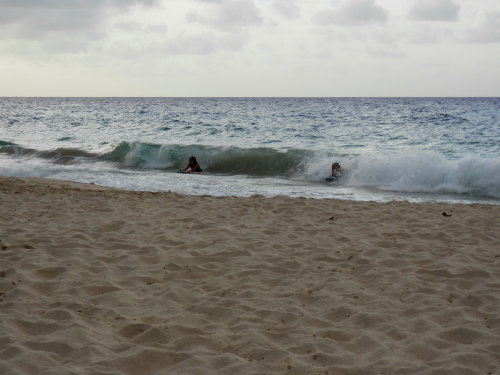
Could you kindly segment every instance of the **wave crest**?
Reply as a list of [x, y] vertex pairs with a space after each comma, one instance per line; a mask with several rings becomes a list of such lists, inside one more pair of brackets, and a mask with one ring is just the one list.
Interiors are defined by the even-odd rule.
[[346, 162], [345, 166], [348, 170], [348, 182], [350, 186], [359, 187], [371, 187], [387, 191], [421, 193], [465, 194], [487, 196], [500, 198], [500, 160], [484, 159], [472, 157], [455, 160], [449, 160], [434, 152], [424, 151], [408, 151], [406, 152], [389, 154], [372, 152], [360, 155]]
[[435, 152], [412, 149], [396, 152], [367, 151], [359, 155], [341, 155], [334, 159], [331, 155], [319, 154], [309, 150], [293, 149], [282, 151], [264, 147], [256, 148], [223, 147], [200, 145], [165, 145], [136, 142], [122, 142], [109, 151], [99, 154], [77, 149], [66, 148], [44, 151], [29, 149], [3, 140], [0, 144], [0, 154], [6, 154], [15, 158], [22, 157], [43, 159], [55, 164], [62, 164], [69, 167], [73, 164], [82, 164], [102, 161], [111, 163], [121, 168], [144, 170], [174, 171], [185, 166], [192, 155], [196, 157], [204, 171], [214, 174], [227, 175], [243, 175], [255, 177], [273, 177], [291, 179], [313, 183], [321, 183], [331, 172], [331, 163], [336, 160], [340, 162], [345, 172], [340, 185], [349, 188], [371, 189], [389, 192], [439, 194], [456, 194], [486, 197], [500, 198], [500, 159], [472, 157], [450, 160]]
[[212, 173], [229, 174], [243, 174], [253, 176], [288, 176], [300, 172], [303, 168], [304, 161], [313, 156], [312, 152], [294, 149], [283, 152], [268, 148], [260, 148], [246, 149], [235, 147], [220, 147], [197, 145], [164, 145], [122, 142], [111, 151], [101, 156], [102, 158], [116, 162], [125, 167], [152, 169], [177, 169], [185, 166], [191, 156], [195, 156], [204, 170]]

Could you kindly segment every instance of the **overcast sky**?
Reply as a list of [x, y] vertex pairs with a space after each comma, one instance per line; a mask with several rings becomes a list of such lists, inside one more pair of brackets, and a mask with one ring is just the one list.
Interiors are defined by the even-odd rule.
[[34, 0], [0, 0], [0, 96], [500, 96], [500, 0]]

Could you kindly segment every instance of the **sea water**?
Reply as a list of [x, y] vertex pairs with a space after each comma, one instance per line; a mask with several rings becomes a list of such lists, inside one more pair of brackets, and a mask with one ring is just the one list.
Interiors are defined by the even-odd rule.
[[[500, 98], [0, 98], [0, 176], [33, 176], [68, 180], [132, 190], [155, 191], [172, 191], [191, 195], [244, 196], [255, 195], [385, 201], [389, 200], [500, 203]], [[202, 175], [184, 175], [175, 172], [186, 166], [190, 156], [196, 157], [204, 171]], [[340, 162], [344, 172], [343, 179], [334, 183], [326, 183], [324, 178], [331, 174], [331, 163]]]

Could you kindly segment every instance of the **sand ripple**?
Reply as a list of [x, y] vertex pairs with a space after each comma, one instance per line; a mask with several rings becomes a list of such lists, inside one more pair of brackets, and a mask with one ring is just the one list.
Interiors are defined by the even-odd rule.
[[0, 178], [0, 374], [142, 374], [499, 374], [500, 366], [500, 206], [391, 203], [386, 204], [264, 197], [238, 198], [192, 197], [176, 195], [120, 191], [57, 181]]

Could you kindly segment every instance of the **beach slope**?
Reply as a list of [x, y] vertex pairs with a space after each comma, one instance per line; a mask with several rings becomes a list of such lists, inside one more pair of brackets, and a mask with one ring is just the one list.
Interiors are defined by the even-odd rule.
[[99, 374], [128, 375], [191, 374], [496, 374], [500, 373], [500, 206], [361, 202], [289, 198], [184, 196], [172, 193], [131, 192], [69, 182], [28, 178], [0, 178], [0, 374]]

